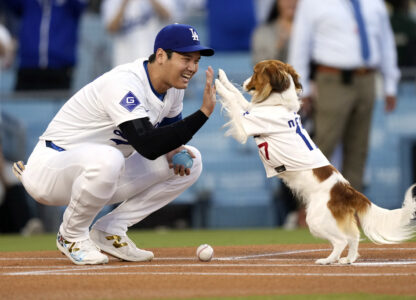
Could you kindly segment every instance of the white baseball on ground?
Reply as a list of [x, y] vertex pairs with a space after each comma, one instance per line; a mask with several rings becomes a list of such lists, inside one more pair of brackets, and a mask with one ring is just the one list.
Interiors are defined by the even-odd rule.
[[210, 261], [212, 258], [214, 254], [214, 250], [213, 249], [210, 245], [206, 244], [201, 244], [197, 249], [196, 254], [200, 261]]

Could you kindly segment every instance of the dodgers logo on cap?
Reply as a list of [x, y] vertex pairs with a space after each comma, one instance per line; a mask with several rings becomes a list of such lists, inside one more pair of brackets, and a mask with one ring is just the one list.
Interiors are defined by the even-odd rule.
[[195, 28], [189, 25], [174, 23], [166, 26], [157, 34], [154, 45], [154, 54], [160, 48], [166, 50], [172, 50], [172, 51], [185, 53], [190, 52], [195, 52], [199, 51], [202, 56], [212, 56], [214, 53], [214, 49], [204, 46], [200, 44], [199, 36]]
[[199, 37], [197, 33], [193, 28], [189, 28], [190, 32], [191, 30], [193, 40], [199, 41]]

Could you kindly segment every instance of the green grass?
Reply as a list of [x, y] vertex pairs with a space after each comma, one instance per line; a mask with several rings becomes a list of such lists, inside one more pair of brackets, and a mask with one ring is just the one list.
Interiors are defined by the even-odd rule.
[[[307, 244], [328, 243], [327, 241], [313, 237], [310, 233], [308, 229], [298, 229], [289, 231], [281, 229], [239, 229], [237, 230], [131, 230], [128, 234], [140, 247], [147, 248], [151, 248], [197, 246], [203, 243], [207, 243], [216, 246], [249, 245], [288, 244]], [[0, 235], [0, 252], [11, 251], [29, 251], [56, 250], [55, 241], [56, 234], [46, 234], [27, 237], [19, 235]], [[416, 239], [411, 240], [416, 242]]]
[[[325, 241], [312, 237], [307, 229], [300, 229], [289, 231], [278, 229], [240, 229], [238, 230], [135, 230], [129, 231], [129, 237], [133, 239], [140, 247], [147, 248], [173, 247], [196, 246], [205, 243], [218, 246], [241, 245], [289, 244], [310, 243], [323, 243]], [[56, 234], [45, 234], [27, 237], [23, 237], [19, 235], [0, 235], [0, 252], [11, 251], [28, 251], [51, 250], [56, 250], [55, 241]]]

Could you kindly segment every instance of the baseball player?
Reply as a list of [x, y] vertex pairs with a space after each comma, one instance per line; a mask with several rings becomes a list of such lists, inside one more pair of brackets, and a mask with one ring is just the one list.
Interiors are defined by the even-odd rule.
[[[154, 256], [152, 252], [139, 249], [126, 234], [128, 228], [169, 203], [194, 183], [198, 178], [202, 169], [201, 155], [196, 148], [185, 145], [206, 121], [215, 108], [215, 89], [212, 83], [214, 73], [210, 66], [206, 71], [206, 81], [201, 109], [182, 119], [184, 90], [197, 70], [200, 57], [214, 55], [214, 50], [200, 44], [198, 33], [193, 27], [183, 24], [173, 24], [165, 27], [157, 34], [154, 45], [154, 53], [148, 58], [141, 58], [131, 63], [121, 65], [104, 74], [84, 87], [68, 100], [53, 119], [39, 140], [26, 165], [21, 162], [15, 163], [14, 170], [31, 196], [39, 202], [48, 205], [67, 205], [57, 236], [56, 247], [77, 265], [108, 263], [108, 258], [100, 250], [126, 261], [151, 261]], [[191, 169], [172, 165], [172, 155], [184, 149], [194, 158]], [[89, 227], [100, 210], [106, 205], [122, 203], [110, 213], [99, 219], [89, 232]]]

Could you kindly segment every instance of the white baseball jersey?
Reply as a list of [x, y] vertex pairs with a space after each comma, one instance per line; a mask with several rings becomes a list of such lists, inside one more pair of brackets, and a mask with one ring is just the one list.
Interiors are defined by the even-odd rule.
[[121, 151], [126, 158], [135, 150], [122, 135], [118, 125], [124, 122], [138, 118], [148, 117], [151, 123], [156, 127], [166, 118], [174, 118], [182, 113], [184, 91], [173, 88], [168, 90], [162, 101], [155, 94], [149, 81], [144, 64], [147, 58], [142, 58], [130, 63], [121, 65], [104, 74], [83, 88], [67, 101], [50, 123], [40, 140], [49, 140], [63, 149], [69, 149], [81, 143], [94, 143], [110, 145], [115, 147]]
[[255, 106], [248, 112], [244, 113], [242, 121], [246, 134], [254, 137], [259, 150], [259, 154], [266, 170], [267, 177], [275, 176], [284, 171], [298, 171], [325, 166], [330, 164], [328, 160], [312, 141], [307, 132], [303, 129], [299, 115], [296, 112], [288, 110], [285, 106], [277, 105], [279, 106]]

